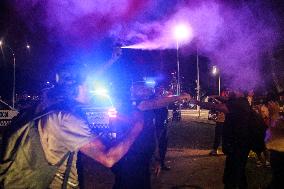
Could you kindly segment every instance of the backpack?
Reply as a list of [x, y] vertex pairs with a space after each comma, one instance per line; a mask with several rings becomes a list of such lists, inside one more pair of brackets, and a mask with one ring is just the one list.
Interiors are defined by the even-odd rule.
[[19, 114], [11, 123], [10, 127], [3, 137], [4, 144], [0, 159], [0, 188], [10, 189], [8, 188], [18, 189], [28, 188], [31, 189], [43, 189], [48, 188], [54, 177], [58, 169], [68, 157], [67, 168], [64, 176], [64, 180], [62, 188], [66, 188], [67, 182], [71, 168], [72, 160], [75, 152], [67, 152], [64, 156], [57, 164], [51, 165], [46, 159], [42, 147], [38, 130], [38, 123], [39, 119], [55, 111], [42, 112], [42, 113], [35, 115], [34, 113], [35, 107]]
[[249, 133], [250, 149], [255, 152], [258, 153], [263, 152], [261, 151], [265, 150], [265, 136], [267, 127], [262, 117], [258, 113], [253, 110], [250, 110], [249, 125]]

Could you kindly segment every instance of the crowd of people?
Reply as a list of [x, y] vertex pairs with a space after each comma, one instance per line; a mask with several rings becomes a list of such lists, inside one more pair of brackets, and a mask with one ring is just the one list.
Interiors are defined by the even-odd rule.
[[[82, 65], [70, 64], [66, 64], [59, 69], [56, 75], [56, 85], [52, 88], [44, 92], [44, 98], [39, 104], [22, 110], [19, 115], [12, 121], [11, 128], [5, 135], [4, 143], [5, 147], [2, 153], [0, 168], [0, 184], [1, 188], [80, 188], [77, 169], [78, 152], [88, 156], [105, 166], [113, 169], [115, 176], [115, 183], [113, 188], [151, 188], [150, 173], [152, 162], [156, 162], [156, 173], [158, 174], [161, 169], [168, 169], [165, 164], [165, 156], [167, 144], [166, 127], [167, 116], [165, 108], [171, 103], [190, 99], [190, 95], [186, 94], [178, 96], [163, 96], [162, 88], [159, 93], [154, 93], [153, 88], [146, 87], [144, 82], [133, 83], [130, 90], [131, 95], [131, 99], [122, 106], [129, 106], [126, 112], [120, 112], [119, 119], [123, 125], [128, 126], [125, 136], [111, 146], [106, 145], [101, 138], [91, 131], [84, 112], [81, 107], [90, 102], [92, 97], [90, 94], [89, 75]], [[23, 134], [22, 132], [29, 132], [24, 134], [25, 136], [32, 134], [33, 140], [27, 137], [25, 143], [29, 143], [28, 147], [24, 145], [19, 147], [30, 149], [23, 151], [30, 151], [30, 154], [15, 153], [10, 148], [18, 149], [20, 144], [14, 141], [22, 140], [18, 136]], [[36, 170], [29, 166], [31, 158], [39, 166]], [[55, 171], [49, 167], [40, 165], [41, 160], [42, 162], [57, 167]], [[33, 121], [37, 123], [33, 128], [29, 123]], [[22, 173], [16, 175], [15, 171]], [[37, 153], [38, 149], [43, 153]], [[30, 133], [29, 130], [36, 130]], [[37, 145], [37, 148], [30, 146]], [[42, 148], [38, 148], [39, 144]]]
[[[23, 110], [23, 112], [33, 112], [28, 117], [21, 112], [12, 123], [25, 123], [23, 127], [16, 129], [17, 136], [13, 131], [6, 135], [7, 140], [0, 166], [0, 188], [80, 188], [77, 167], [78, 152], [85, 154], [105, 166], [111, 168], [115, 176], [114, 189], [151, 189], [151, 167], [157, 175], [162, 170], [170, 170], [165, 161], [168, 140], [167, 133], [167, 121], [168, 115], [167, 106], [178, 101], [182, 102], [186, 101], [200, 106], [207, 109], [216, 110], [218, 113], [215, 130], [215, 141], [210, 155], [217, 155], [217, 150], [222, 140], [222, 150], [226, 156], [223, 181], [225, 189], [247, 188], [248, 184], [246, 178], [245, 169], [249, 153], [252, 149], [251, 122], [252, 111], [257, 112], [266, 127], [266, 135], [257, 154], [261, 160], [264, 153], [264, 163], [272, 167], [272, 181], [269, 188], [284, 188], [284, 121], [280, 113], [279, 104], [272, 98], [261, 104], [255, 105], [252, 91], [246, 95], [240, 90], [233, 90], [227, 91], [220, 96], [211, 96], [215, 103], [197, 101], [186, 93], [178, 96], [166, 95], [162, 86], [154, 88], [146, 86], [144, 81], [133, 82], [130, 90], [129, 101], [123, 103], [123, 107], [128, 107], [125, 112], [119, 112], [119, 119], [125, 127], [124, 136], [110, 146], [106, 145], [102, 139], [91, 131], [84, 112], [81, 107], [91, 101], [90, 90], [88, 83], [88, 75], [86, 70], [82, 69], [83, 65], [75, 65], [69, 64], [60, 68], [56, 76], [57, 82], [53, 88], [45, 91], [43, 100], [35, 106]], [[48, 164], [58, 168], [50, 170], [46, 167], [34, 169], [29, 169], [30, 162], [24, 162], [20, 155], [14, 156], [14, 151], [7, 149], [13, 145], [18, 145], [17, 141], [11, 142], [11, 138], [18, 136], [20, 132], [27, 132], [34, 129], [33, 136], [38, 139], [29, 144], [36, 144], [41, 146], [42, 156], [35, 152], [30, 154], [37, 164], [44, 160]], [[30, 127], [29, 121], [35, 121], [35, 127]], [[15, 170], [22, 173], [15, 175]]]
[[[284, 124], [284, 120], [280, 113], [280, 108], [277, 97], [272, 98], [270, 94], [261, 104], [254, 104], [253, 90], [246, 94], [240, 90], [235, 90], [233, 91], [226, 91], [220, 96], [210, 96], [214, 99], [214, 103], [210, 102], [202, 102], [191, 100], [191, 103], [194, 103], [204, 108], [218, 111], [216, 121], [214, 145], [210, 155], [217, 155], [217, 150], [220, 144], [221, 139], [222, 137], [222, 150], [226, 157], [223, 180], [224, 188], [247, 188], [248, 186], [245, 171], [248, 157], [251, 150], [255, 151], [261, 163], [269, 167], [271, 163], [272, 175], [272, 180], [268, 188], [283, 188], [284, 186], [283, 176], [284, 172], [283, 156]], [[258, 137], [254, 131], [258, 131]], [[256, 138], [260, 138], [262, 140], [257, 140]]]

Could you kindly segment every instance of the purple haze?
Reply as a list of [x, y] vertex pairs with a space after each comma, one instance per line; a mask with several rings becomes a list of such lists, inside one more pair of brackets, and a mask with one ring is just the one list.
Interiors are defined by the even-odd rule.
[[191, 25], [193, 32], [193, 38], [188, 40], [189, 46], [192, 39], [193, 39], [199, 50], [202, 54], [209, 57], [212, 63], [220, 68], [222, 75], [226, 75], [232, 78], [230, 85], [235, 88], [237, 87], [245, 89], [254, 88], [262, 84], [261, 76], [259, 71], [262, 57], [271, 52], [277, 43], [278, 35], [278, 26], [273, 14], [267, 6], [269, 3], [265, 4], [260, 1], [240, 3], [233, 6], [228, 4], [220, 3], [222, 1], [182, 1], [183, 3], [173, 5], [166, 1], [160, 0], [153, 1], [127, 0], [87, 0], [83, 1], [71, 0], [49, 0], [45, 1], [35, 0], [15, 0], [17, 3], [17, 8], [29, 19], [32, 11], [38, 10], [40, 16], [38, 22], [42, 22], [42, 24], [52, 32], [51, 36], [59, 38], [63, 41], [67, 41], [77, 43], [89, 43], [94, 41], [99, 38], [110, 36], [123, 41], [132, 48], [149, 49], [161, 49], [176, 48], [176, 42], [172, 34], [172, 29], [174, 25], [182, 22]]
[[32, 27], [35, 22], [39, 23], [49, 31], [50, 37], [54, 37], [62, 42], [76, 45], [80, 44], [84, 45], [105, 37], [112, 28], [119, 24], [126, 23], [133, 19], [140, 10], [148, 4], [148, 0], [139, 1], [141, 0], [85, 0], [81, 1], [75, 0], [48, 0], [44, 1], [40, 0], [14, 0], [14, 4], [19, 13], [25, 17], [31, 27]]
[[213, 1], [196, 4], [190, 3], [176, 6], [176, 12], [161, 21], [136, 23], [129, 28], [129, 35], [123, 36], [126, 41], [131, 42], [136, 41], [126, 48], [156, 49], [176, 48], [175, 41], [172, 36], [171, 29], [177, 22], [184, 22], [190, 24], [193, 29], [194, 41], [193, 46], [197, 47], [202, 54], [209, 57], [213, 65], [216, 65], [220, 68], [222, 76], [226, 75], [231, 78], [229, 85], [233, 88], [239, 88], [247, 90], [255, 88], [264, 84], [260, 74], [260, 67], [263, 62], [263, 57], [269, 54], [275, 48], [279, 36], [277, 23], [272, 12], [266, 7], [265, 3], [247, 3], [232, 7]]

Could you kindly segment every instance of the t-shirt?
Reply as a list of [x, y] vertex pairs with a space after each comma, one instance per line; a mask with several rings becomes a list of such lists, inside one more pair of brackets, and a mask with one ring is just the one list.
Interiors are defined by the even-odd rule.
[[225, 114], [222, 112], [217, 112], [217, 117], [216, 122], [220, 123], [224, 123], [225, 119]]
[[[68, 151], [75, 152], [69, 177], [67, 188], [78, 188], [79, 183], [78, 178], [76, 164], [77, 158], [77, 154], [80, 148], [91, 141], [94, 137], [94, 135], [91, 131], [86, 121], [78, 116], [63, 111], [59, 111], [50, 114], [40, 119], [38, 127], [39, 132], [41, 141], [46, 158], [49, 163], [54, 164], [60, 161], [63, 157]], [[61, 167], [60, 166], [49, 188], [61, 188], [65, 171], [68, 157]]]
[[[137, 172], [138, 171], [142, 172], [141, 167], [146, 165], [146, 169], [148, 169], [146, 164], [150, 163], [155, 150], [156, 145], [155, 130], [155, 124], [154, 126], [155, 119], [155, 115], [153, 110], [149, 110], [147, 111], [143, 111], [144, 126], [141, 132], [132, 145], [129, 150], [126, 154], [113, 168], [113, 170], [116, 174], [123, 175], [127, 177], [126, 175], [133, 174], [133, 172]], [[136, 106], [141, 102], [134, 101], [130, 103], [132, 104], [132, 106], [129, 110], [129, 114], [131, 115], [131, 112], [139, 111]]]
[[163, 107], [163, 108], [156, 109], [154, 110], [155, 114], [155, 122], [156, 126], [158, 126], [163, 127], [165, 122], [167, 121], [168, 115], [168, 111], [167, 107]]
[[[143, 111], [144, 126], [141, 132], [130, 148], [128, 152], [125, 157], [133, 156], [136, 159], [142, 159], [146, 161], [150, 160], [155, 150], [155, 115], [154, 110]], [[137, 107], [141, 101], [132, 101], [131, 104], [132, 104], [131, 111], [132, 112], [138, 111], [141, 112]]]
[[249, 129], [248, 125], [249, 123], [250, 107], [248, 102], [246, 98], [237, 98], [235, 99], [231, 99], [227, 101], [226, 105], [229, 111], [230, 112], [226, 114], [226, 116], [223, 129], [223, 142], [222, 140], [223, 147], [223, 151], [225, 154], [230, 153], [233, 149], [234, 151], [235, 147], [247, 148], [249, 143]]

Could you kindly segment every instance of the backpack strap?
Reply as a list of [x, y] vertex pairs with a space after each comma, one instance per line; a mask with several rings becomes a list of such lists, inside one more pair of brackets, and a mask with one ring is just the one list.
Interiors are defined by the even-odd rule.
[[[41, 114], [33, 118], [33, 121], [37, 121], [41, 118], [45, 116], [54, 112], [56, 111], [49, 111], [49, 112]], [[37, 124], [36, 123], [36, 125], [37, 125]]]
[[72, 164], [74, 155], [74, 152], [72, 152], [67, 154], [70, 154], [67, 161], [67, 165], [66, 170], [64, 176], [62, 187], [62, 189], [67, 189], [67, 186], [69, 175], [71, 171]]
[[[67, 158], [68, 157], [66, 168], [64, 175], [62, 187], [62, 189], [67, 189], [67, 185], [69, 176], [71, 171], [72, 164], [75, 152], [72, 152], [68, 151], [59, 162], [55, 164], [55, 166], [59, 166], [58, 167], [62, 165]], [[40, 118], [52, 113], [55, 112], [54, 109], [53, 111], [49, 111], [45, 113], [40, 114], [40, 115], [35, 117], [35, 118], [32, 120], [36, 122], [36, 127], [38, 124], [38, 122]], [[37, 128], [36, 129], [37, 131]]]

